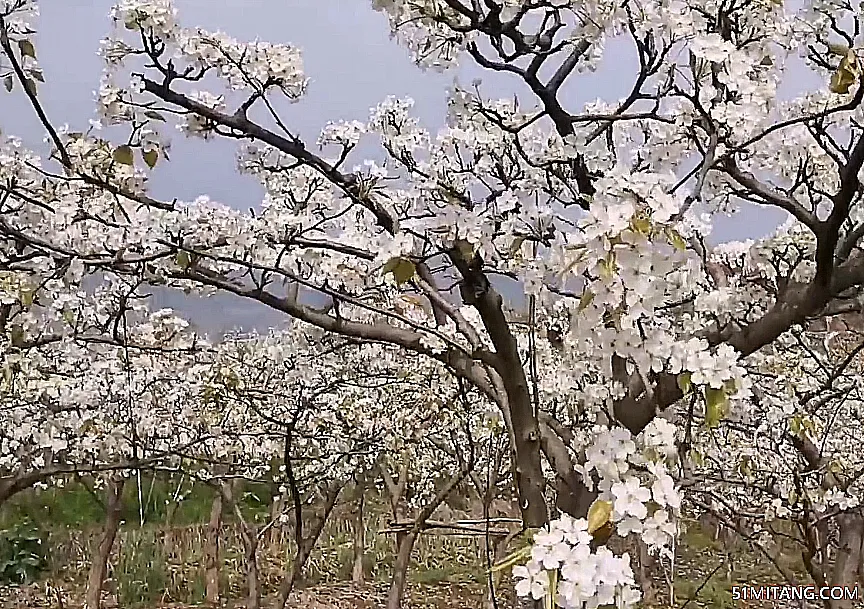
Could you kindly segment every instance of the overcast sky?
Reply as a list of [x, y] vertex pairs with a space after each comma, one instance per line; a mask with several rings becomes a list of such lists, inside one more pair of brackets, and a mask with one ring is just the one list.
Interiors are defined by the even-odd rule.
[[[284, 119], [308, 141], [313, 141], [327, 120], [346, 119], [366, 120], [370, 108], [389, 95], [414, 97], [417, 114], [432, 132], [443, 123], [446, 90], [457, 76], [463, 84], [482, 76], [485, 94], [506, 97], [526, 92], [515, 79], [468, 66], [447, 73], [424, 72], [412, 64], [407, 51], [391, 40], [386, 16], [371, 9], [369, 0], [175, 0], [183, 25], [221, 30], [240, 40], [260, 39], [293, 44], [303, 49], [306, 71], [311, 80], [308, 95], [299, 103], [286, 108]], [[97, 54], [99, 43], [111, 30], [109, 15], [112, 0], [42, 0], [35, 47], [47, 82], [40, 86], [40, 97], [52, 122], [84, 130], [94, 114], [94, 91], [98, 86], [102, 64]], [[156, 198], [190, 200], [203, 193], [218, 201], [245, 209], [260, 203], [262, 191], [252, 179], [239, 175], [235, 169], [235, 142], [188, 140], [178, 133], [172, 141], [171, 162], [157, 165], [151, 188]], [[576, 78], [564, 92], [565, 107], [574, 108], [596, 98], [617, 99], [629, 92], [635, 72], [634, 56], [627, 44], [609, 44], [605, 61], [615, 63], [615, 69]], [[227, 328], [237, 325], [265, 327], [283, 322], [281, 315], [235, 298], [220, 298], [188, 311], [210, 329]], [[3, 95], [3, 130], [22, 137], [28, 146], [41, 147], [43, 131], [23, 95]], [[775, 211], [752, 207], [733, 220], [722, 219], [717, 223], [714, 239], [727, 240], [761, 236], [777, 224], [780, 217]]]

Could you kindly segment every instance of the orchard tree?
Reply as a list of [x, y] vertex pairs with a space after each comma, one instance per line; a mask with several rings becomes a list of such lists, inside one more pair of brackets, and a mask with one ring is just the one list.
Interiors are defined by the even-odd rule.
[[[279, 487], [274, 502], [281, 507], [273, 520], [260, 529], [243, 520], [247, 567], [252, 577], [258, 542], [267, 529], [291, 522], [297, 553], [279, 591], [282, 605], [302, 576], [303, 569], [342, 490], [354, 480], [369, 486], [382, 479], [396, 518], [401, 517], [405, 533], [397, 536], [391, 603], [397, 607], [404, 591], [411, 550], [431, 515], [468, 475], [500, 430], [489, 424], [490, 403], [482, 394], [473, 398], [440, 365], [428, 359], [407, 360], [390, 346], [348, 340], [299, 322], [286, 330], [260, 335], [228, 336], [217, 347], [209, 370], [204, 371], [200, 404], [193, 409], [200, 415], [196, 426], [209, 431], [210, 438], [185, 454], [194, 468], [197, 461], [214, 474], [209, 480], [223, 486], [232, 479], [270, 480]], [[257, 580], [250, 579], [250, 603], [258, 590]], [[311, 515], [316, 503], [320, 513]]]
[[[148, 311], [143, 300], [125, 280], [106, 282], [90, 294], [69, 288], [51, 277], [40, 285], [8, 291], [3, 309], [0, 396], [0, 504], [22, 490], [47, 482], [61, 482], [64, 475], [154, 467], [181, 445], [195, 441], [190, 436], [178, 444], [178, 438], [168, 431], [179, 407], [193, 394], [186, 380], [189, 363], [206, 346], [187, 330], [187, 323], [168, 310]], [[22, 275], [16, 271], [9, 271], [7, 277]]]
[[[35, 44], [32, 0], [3, 0], [0, 33], [7, 87], [30, 100], [53, 151], [44, 163], [11, 139], [4, 143], [1, 224], [5, 255], [25, 256], [31, 273], [71, 259], [87, 272], [102, 271], [184, 290], [218, 291], [257, 301], [297, 319], [350, 339], [380, 343], [439, 362], [497, 406], [510, 439], [512, 469], [525, 528], [542, 527], [519, 592], [552, 597], [564, 607], [636, 598], [628, 562], [588, 539], [612, 520], [619, 534], [641, 531], [662, 550], [676, 494], [668, 469], [669, 429], [655, 417], [690, 395], [709, 422], [753, 407], [748, 362], [860, 293], [864, 272], [861, 170], [864, 159], [860, 82], [861, 16], [851, 2], [806, 0], [797, 8], [770, 1], [374, 0], [373, 7], [389, 15], [395, 36], [424, 67], [445, 68], [464, 60], [518, 84], [528, 95], [488, 100], [479, 84], [449, 91], [447, 126], [432, 134], [411, 115], [412, 100], [387, 98], [366, 117], [323, 125], [317, 151], [279, 116], [278, 104], [301, 102], [308, 85], [300, 50], [290, 45], [239, 41], [226, 34], [183, 25], [169, 0], [121, 0], [111, 13], [116, 26], [101, 48], [106, 67], [97, 102], [101, 119], [84, 133], [57, 128], [40, 104]], [[165, 161], [170, 126], [202, 139], [237, 138], [239, 171], [258, 177], [266, 192], [259, 214], [243, 213], [250, 201], [163, 202], [147, 195], [147, 177]], [[769, 262], [763, 272], [734, 274], [707, 239], [716, 216], [736, 211], [746, 203], [782, 209], [807, 247], [793, 248], [778, 238], [748, 244]], [[581, 72], [605, 71], [620, 80], [622, 62], [603, 57], [611, 40], [632, 47], [638, 60], [630, 92], [622, 99], [569, 105], [564, 90], [579, 85]], [[796, 69], [819, 74], [824, 85], [789, 102], [778, 96], [778, 87]], [[528, 297], [527, 318], [508, 310], [501, 295], [502, 277], [517, 281]], [[539, 399], [543, 375], [556, 375], [555, 384], [574, 406], [554, 408]], [[551, 523], [544, 462], [555, 472], [555, 508], [565, 515]], [[361, 141], [380, 145], [387, 161], [360, 160], [356, 149]], [[541, 371], [544, 340], [556, 349], [554, 370]], [[327, 296], [329, 305], [315, 308], [303, 295], [307, 289]], [[125, 131], [126, 140], [110, 142], [101, 124]], [[528, 332], [527, 358], [517, 329]]]
[[[762, 551], [769, 548], [768, 558], [776, 563], [779, 548], [773, 541], [794, 542], [812, 579], [821, 586], [850, 586], [861, 579], [864, 521], [861, 510], [864, 463], [861, 458], [862, 356], [864, 345], [859, 304], [855, 302], [838, 302], [831, 308], [837, 315], [791, 331], [747, 360], [748, 375], [755, 380], [749, 407], [728, 414], [724, 419], [716, 416], [700, 421], [701, 414], [684, 401], [678, 411], [685, 430], [680, 450], [688, 454], [683, 472], [689, 504], [700, 510], [707, 510]], [[775, 237], [772, 247], [743, 251], [739, 248], [728, 248], [726, 267], [735, 274], [769, 277], [777, 265], [791, 265], [814, 244], [810, 236], [790, 226]]]

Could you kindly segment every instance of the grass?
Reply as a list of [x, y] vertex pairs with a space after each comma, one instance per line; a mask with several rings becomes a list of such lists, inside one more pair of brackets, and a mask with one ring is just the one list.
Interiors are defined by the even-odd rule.
[[[167, 525], [166, 499], [173, 497], [180, 480], [146, 478], [142, 479], [142, 495], [145, 500], [145, 524], [141, 525], [137, 508], [137, 481], [126, 486], [126, 509], [116, 545], [106, 589], [121, 608], [151, 609], [162, 604], [199, 605], [205, 598], [204, 550], [208, 533], [207, 526], [213, 495], [206, 487], [190, 488]], [[40, 592], [48, 581], [81, 598], [92, 548], [99, 538], [104, 509], [82, 482], [62, 488], [20, 494], [0, 512], [0, 527], [29, 520], [41, 523], [49, 535], [49, 567]], [[379, 607], [375, 600], [385, 594], [393, 559], [393, 540], [386, 535], [370, 534], [386, 527], [388, 515], [383, 503], [367, 502], [367, 528], [364, 564], [368, 586], [361, 592], [370, 604], [361, 604], [345, 584], [351, 577], [353, 537], [351, 506], [336, 510], [308, 563], [304, 585], [297, 607], [317, 607], [313, 591], [320, 590], [322, 595], [353, 599], [346, 607]], [[723, 609], [735, 606], [729, 589], [735, 583], [777, 583], [780, 578], [767, 560], [743, 543], [722, 543], [697, 525], [689, 526], [681, 537], [676, 558], [675, 606]], [[482, 539], [423, 535], [415, 547], [409, 579], [419, 607], [426, 601], [442, 600], [427, 606], [477, 607], [486, 581], [486, 565], [482, 555]], [[239, 528], [228, 513], [222, 531], [221, 592], [231, 599], [242, 599], [246, 589]], [[258, 557], [263, 595], [275, 594], [294, 549], [289, 531], [279, 532], [263, 543]], [[248, 519], [263, 522], [268, 512], [268, 489], [263, 487], [244, 494], [242, 509]], [[654, 565], [651, 572], [655, 593], [647, 607], [669, 607], [669, 594], [663, 567]], [[793, 552], [780, 553], [784, 566], [803, 576], [803, 569]], [[0, 609], [5, 608], [0, 590]], [[72, 609], [74, 600], [63, 605]]]

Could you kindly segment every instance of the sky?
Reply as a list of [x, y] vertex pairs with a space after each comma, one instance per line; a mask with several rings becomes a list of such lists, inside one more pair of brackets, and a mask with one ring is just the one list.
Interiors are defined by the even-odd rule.
[[[389, 95], [414, 98], [416, 115], [432, 133], [444, 123], [446, 91], [456, 78], [464, 84], [481, 77], [485, 95], [511, 98], [515, 92], [526, 99], [530, 97], [515, 77], [487, 72], [471, 64], [443, 73], [422, 70], [413, 64], [407, 51], [392, 40], [386, 16], [373, 10], [369, 0], [174, 0], [183, 26], [220, 30], [242, 41], [257, 38], [276, 43], [290, 43], [303, 49], [306, 74], [312, 79], [307, 95], [298, 103], [284, 106], [283, 119], [308, 142], [314, 142], [321, 128], [330, 120], [367, 120], [370, 109]], [[86, 130], [88, 120], [95, 117], [94, 92], [97, 88], [103, 64], [97, 54], [99, 43], [112, 30], [109, 15], [113, 0], [41, 0], [35, 47], [47, 83], [39, 86], [39, 96], [50, 119], [57, 125], [67, 123], [76, 130]], [[171, 162], [157, 165], [151, 183], [151, 192], [156, 198], [190, 200], [201, 195], [243, 209], [258, 206], [263, 191], [253, 179], [236, 173], [234, 155], [236, 142], [188, 140], [178, 133], [172, 140]], [[225, 330], [238, 326], [263, 328], [284, 323], [284, 315], [240, 298], [223, 296], [190, 303], [188, 297], [159, 296], [157, 303], [180, 308], [198, 324], [209, 330]], [[605, 62], [614, 63], [614, 70], [601, 69], [595, 74], [581, 75], [562, 92], [565, 108], [575, 108], [596, 98], [619, 99], [629, 91], [635, 72], [634, 54], [628, 46], [612, 42], [607, 48]], [[714, 241], [754, 238], [765, 234], [783, 218], [776, 210], [749, 206], [733, 219], [720, 218], [715, 226]], [[28, 147], [41, 148], [44, 132], [23, 95], [3, 95], [3, 119], [0, 125], [7, 135], [18, 135]]]

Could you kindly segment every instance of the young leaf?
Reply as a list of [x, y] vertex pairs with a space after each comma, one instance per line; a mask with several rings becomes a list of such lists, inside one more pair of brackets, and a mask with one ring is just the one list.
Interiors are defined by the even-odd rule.
[[392, 273], [397, 284], [400, 285], [412, 279], [415, 273], [415, 267], [414, 263], [407, 259], [402, 257], [397, 257], [388, 261], [382, 269], [385, 274]]
[[159, 157], [159, 153], [157, 149], [153, 149], [142, 152], [142, 157], [147, 166], [152, 169], [156, 164]]
[[177, 253], [175, 260], [178, 266], [185, 270], [189, 267], [191, 263], [191, 259], [189, 253], [182, 250]]
[[511, 245], [509, 252], [510, 255], [513, 256], [518, 252], [519, 252], [525, 240], [525, 237], [520, 236], [516, 237]]
[[705, 463], [704, 459], [702, 455], [699, 451], [695, 449], [691, 449], [689, 455], [692, 462], [698, 467], [702, 467]]
[[595, 295], [590, 289], [585, 289], [582, 294], [579, 301], [578, 310], [580, 312], [586, 309], [594, 299]]
[[832, 76], [829, 88], [831, 92], [839, 94], [847, 94], [852, 86], [856, 82], [860, 75], [860, 68], [855, 51], [850, 49], [841, 61], [837, 70]]
[[606, 281], [610, 281], [613, 276], [616, 269], [614, 254], [610, 254], [606, 259], [600, 261], [598, 265], [600, 277]]
[[685, 394], [689, 393], [692, 387], [691, 373], [687, 372], [683, 372], [677, 376], [677, 384], [680, 390]]
[[636, 215], [630, 220], [630, 227], [632, 231], [641, 235], [646, 236], [650, 234], [651, 230], [651, 221], [646, 216]]
[[10, 74], [5, 77], [4, 78], [4, 85], [7, 91], [10, 92], [13, 90], [14, 84], [14, 80], [13, 76]]
[[728, 399], [724, 390], [707, 387], [705, 390], [706, 410], [705, 419], [706, 426], [710, 429], [717, 427], [722, 419], [726, 414], [726, 410], [728, 403]]
[[593, 534], [607, 523], [611, 517], [613, 506], [611, 502], [597, 499], [593, 502], [589, 509], [587, 517], [588, 523], [588, 532]]
[[22, 39], [17, 42], [22, 56], [28, 56], [35, 59], [36, 57], [35, 48], [33, 44], [28, 39]]
[[675, 230], [670, 228], [667, 232], [670, 242], [677, 250], [682, 251], [686, 249], [687, 243], [680, 233]]
[[128, 145], [121, 145], [116, 148], [113, 153], [113, 159], [118, 163], [126, 165], [134, 165], [134, 160], [132, 148]]
[[166, 120], [164, 116], [156, 111], [149, 110], [144, 112], [144, 116], [151, 119], [160, 121], [165, 122]]

